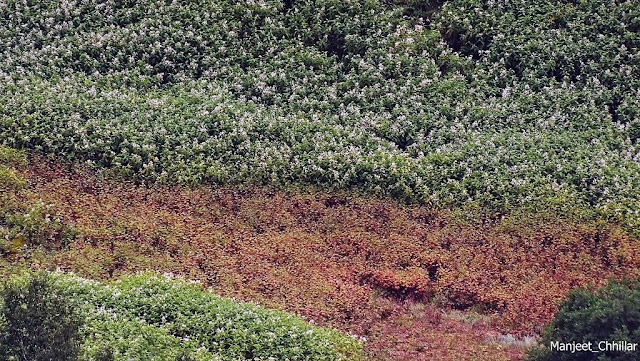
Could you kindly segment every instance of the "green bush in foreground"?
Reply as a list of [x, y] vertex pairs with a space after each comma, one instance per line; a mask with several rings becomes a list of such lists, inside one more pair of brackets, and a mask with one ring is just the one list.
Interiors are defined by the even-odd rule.
[[[544, 347], [530, 349], [528, 361], [598, 360], [603, 361], [616, 361], [637, 360], [640, 356], [640, 281], [634, 281], [610, 282], [609, 285], [595, 292], [587, 289], [579, 289], [571, 292], [567, 301], [562, 304], [555, 318], [545, 331], [542, 340]], [[559, 344], [581, 344], [591, 342], [591, 350], [599, 352], [579, 351], [578, 352], [551, 350], [552, 342], [559, 342]], [[636, 343], [635, 350], [625, 351], [626, 346]], [[610, 345], [599, 343], [602, 341], [609, 341]], [[561, 346], [554, 347], [561, 350]]]
[[87, 313], [87, 321], [81, 332], [84, 339], [79, 360], [86, 361], [149, 360], [175, 361], [182, 360], [205, 361], [220, 361], [220, 357], [199, 346], [196, 341], [185, 339], [171, 335], [165, 328], [147, 325], [144, 321], [123, 319], [121, 315], [98, 309], [95, 314]]
[[[201, 286], [170, 277], [145, 274], [125, 277], [111, 284], [104, 284], [72, 276], [55, 273], [46, 292], [60, 299], [72, 299], [84, 321], [78, 332], [79, 337], [78, 360], [96, 361], [113, 360], [192, 360], [196, 361], [215, 360], [360, 360], [362, 351], [361, 345], [357, 341], [334, 330], [311, 326], [298, 317], [282, 311], [264, 309], [255, 305], [222, 298], [202, 290]], [[23, 351], [14, 341], [4, 343], [7, 354], [18, 354]], [[16, 284], [31, 284], [38, 276], [26, 275], [10, 281]], [[54, 344], [53, 340], [45, 333], [38, 341], [40, 345]], [[74, 358], [32, 358], [28, 360], [69, 360]], [[74, 336], [56, 343], [55, 345], [76, 342]]]
[[70, 300], [60, 295], [60, 291], [54, 288], [52, 281], [46, 273], [40, 273], [30, 278], [27, 283], [19, 282], [9, 283], [2, 292], [3, 302], [1, 308], [3, 323], [0, 332], [0, 354], [7, 360], [34, 361], [59, 361], [76, 360], [80, 344], [78, 334], [82, 322], [80, 317], [75, 310]]
[[163, 276], [146, 275], [125, 276], [111, 285], [104, 285], [82, 282], [77, 279], [64, 276], [59, 277], [59, 286], [80, 303], [91, 304], [109, 314], [117, 315], [117, 319], [135, 323], [141, 322], [182, 340], [191, 342], [220, 356], [222, 360], [268, 359], [283, 360], [349, 360], [358, 359], [361, 348], [357, 341], [334, 330], [312, 327], [298, 317], [282, 311], [264, 309], [255, 305], [222, 298], [202, 290], [202, 286]]

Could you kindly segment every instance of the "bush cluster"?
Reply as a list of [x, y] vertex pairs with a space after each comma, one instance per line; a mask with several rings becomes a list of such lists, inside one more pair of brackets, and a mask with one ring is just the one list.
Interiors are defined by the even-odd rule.
[[309, 184], [330, 188], [353, 188], [439, 206], [477, 204], [500, 213], [519, 206], [544, 208], [561, 197], [563, 203], [595, 208], [636, 229], [640, 183], [640, 120], [638, 23], [640, 6], [636, 1], [469, 1], [338, 1], [334, 0], [156, 1], [75, 0], [38, 2], [7, 1], [0, 4], [0, 34], [6, 41], [1, 44], [0, 143], [32, 149], [112, 169], [116, 173], [148, 180], [187, 183], [299, 185]]
[[282, 311], [264, 309], [254, 305], [218, 297], [203, 290], [201, 286], [171, 277], [146, 274], [125, 277], [112, 284], [103, 284], [69, 275], [40, 273], [34, 276], [28, 274], [13, 278], [4, 291], [0, 350], [11, 360], [29, 361], [48, 360], [168, 360], [221, 361], [232, 360], [359, 360], [362, 347], [357, 341], [334, 330], [311, 326], [298, 317]]

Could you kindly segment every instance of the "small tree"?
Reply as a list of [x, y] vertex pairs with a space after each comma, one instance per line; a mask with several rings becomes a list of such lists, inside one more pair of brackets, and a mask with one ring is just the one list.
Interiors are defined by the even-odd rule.
[[[588, 361], [592, 360], [605, 361], [627, 361], [638, 360], [640, 356], [640, 280], [632, 281], [627, 280], [620, 282], [612, 281], [605, 287], [595, 292], [588, 289], [580, 289], [570, 292], [568, 299], [561, 305], [554, 319], [546, 328], [543, 334], [542, 341], [543, 346], [529, 349], [528, 361]], [[592, 350], [597, 352], [580, 351], [576, 352], [551, 350], [550, 344], [555, 341], [565, 343], [585, 343], [592, 342]], [[636, 351], [606, 350], [600, 350], [598, 343], [602, 341], [615, 342], [632, 344], [637, 343]]]
[[27, 283], [16, 281], [8, 282], [2, 292], [1, 314], [3, 318], [2, 326], [0, 330], [0, 355], [8, 360], [31, 361], [61, 361], [76, 360], [79, 348], [78, 332], [81, 324], [81, 320], [70, 301], [58, 294], [49, 275], [43, 271], [28, 278]]

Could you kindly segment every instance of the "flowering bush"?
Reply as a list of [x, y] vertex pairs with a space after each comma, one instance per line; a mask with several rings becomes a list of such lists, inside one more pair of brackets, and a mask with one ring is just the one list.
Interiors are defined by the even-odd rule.
[[254, 305], [221, 298], [202, 290], [201, 286], [168, 276], [140, 275], [123, 277], [109, 286], [69, 276], [57, 275], [57, 285], [63, 293], [81, 305], [86, 305], [86, 313], [92, 321], [83, 332], [89, 346], [89, 353], [108, 347], [112, 348], [118, 359], [127, 359], [136, 353], [136, 359], [145, 359], [144, 354], [156, 356], [177, 351], [176, 346], [191, 349], [197, 359], [213, 359], [210, 354], [218, 354], [220, 360], [270, 360], [355, 360], [360, 358], [361, 346], [357, 341], [334, 330], [310, 326], [298, 317], [282, 311], [264, 309]]
[[182, 183], [309, 185], [342, 189], [354, 188], [436, 206], [480, 205], [492, 212], [505, 213], [517, 207], [546, 208], [553, 204], [592, 208], [632, 230], [638, 230], [640, 175], [639, 131], [638, 2], [591, 0], [579, 2], [527, 1], [523, 3], [460, 1], [439, 2], [393, 1], [279, 1], [271, 0], [170, 2], [149, 0], [135, 2], [95, 1], [2, 2], [0, 78], [5, 86], [0, 91], [0, 142], [108, 168], [112, 173], [148, 180]]
[[61, 273], [35, 275], [25, 274], [11, 279], [14, 285], [27, 284], [27, 288], [8, 288], [4, 301], [6, 309], [0, 341], [0, 351], [8, 353], [10, 360], [100, 360], [105, 358], [113, 360], [171, 360], [188, 359], [200, 361], [248, 360], [360, 360], [361, 346], [357, 341], [334, 330], [311, 326], [298, 317], [282, 311], [264, 309], [255, 305], [221, 298], [203, 290], [201, 286], [174, 277], [143, 274], [125, 277], [111, 284], [104, 284]]

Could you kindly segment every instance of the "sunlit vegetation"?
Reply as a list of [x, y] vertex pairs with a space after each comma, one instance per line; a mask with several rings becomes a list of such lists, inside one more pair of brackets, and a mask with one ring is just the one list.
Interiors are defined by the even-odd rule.
[[[564, 317], [601, 312], [588, 307], [574, 315], [565, 308], [580, 298], [603, 301], [603, 309], [613, 309], [604, 296], [570, 289], [606, 286], [609, 280], [640, 277], [640, 2], [629, 0], [538, 1], [298, 0], [117, 1], [113, 0], [30, 1], [0, 0], [0, 274], [7, 279], [25, 269], [62, 269], [86, 278], [57, 274], [44, 287], [85, 303], [77, 310], [84, 320], [76, 356], [92, 360], [145, 359], [148, 352], [168, 360], [318, 359], [429, 360], [522, 360], [527, 346], [540, 335], [546, 343]], [[25, 290], [32, 276], [22, 275], [7, 284], [6, 289]], [[224, 312], [239, 316], [229, 325], [209, 329]], [[287, 320], [267, 327], [260, 317], [278, 314]], [[200, 286], [156, 274], [169, 273], [200, 282]], [[224, 309], [218, 316], [193, 301]], [[547, 358], [547, 350], [536, 348], [532, 353]], [[225, 333], [226, 326], [247, 334]], [[0, 319], [6, 340], [9, 325]], [[624, 286], [614, 282], [604, 293]], [[142, 287], [159, 292], [142, 295]], [[246, 312], [263, 316], [247, 320]]]
[[213, 361], [236, 360], [360, 360], [361, 348], [357, 340], [336, 331], [307, 325], [302, 319], [282, 311], [263, 309], [254, 305], [221, 298], [204, 291], [201, 286], [168, 276], [140, 275], [124, 277], [111, 284], [103, 284], [76, 277], [57, 274], [32, 276], [27, 274], [12, 280], [6, 288], [3, 299], [6, 336], [1, 340], [0, 347], [8, 349], [9, 360], [101, 360], [108, 357], [112, 360], [184, 360]]
[[334, 189], [357, 189], [435, 206], [479, 205], [491, 212], [508, 213], [515, 208], [585, 208], [637, 229], [640, 181], [638, 138], [640, 134], [638, 6], [637, 1], [545, 1], [507, 2], [449, 1], [421, 7], [414, 1], [188, 1], [90, 1], [2, 2], [0, 78], [4, 84], [0, 91], [0, 142], [92, 164], [138, 179], [177, 183], [313, 185]]
[[365, 350], [372, 358], [387, 355], [393, 359], [412, 360], [418, 357], [453, 360], [460, 354], [491, 360], [519, 359], [524, 348], [492, 342], [502, 333], [521, 337], [538, 333], [557, 311], [557, 303], [564, 299], [569, 289], [589, 285], [603, 286], [609, 278], [640, 276], [640, 244], [619, 227], [598, 223], [575, 223], [565, 220], [507, 218], [499, 223], [471, 224], [460, 215], [433, 211], [423, 206], [406, 207], [391, 201], [350, 195], [316, 192], [286, 193], [264, 189], [241, 192], [233, 189], [151, 187], [112, 181], [87, 171], [71, 170], [36, 159], [23, 173], [30, 185], [28, 198], [56, 205], [55, 210], [62, 223], [79, 233], [67, 247], [27, 253], [15, 262], [43, 267], [60, 267], [94, 279], [109, 279], [140, 271], [172, 272], [201, 282], [216, 294], [259, 303], [265, 307], [285, 309], [320, 324], [334, 327], [366, 339]]

